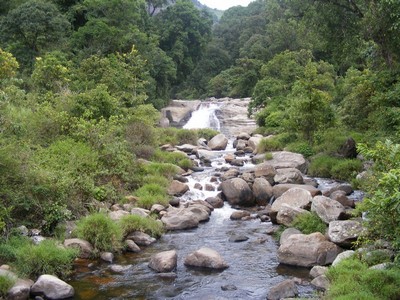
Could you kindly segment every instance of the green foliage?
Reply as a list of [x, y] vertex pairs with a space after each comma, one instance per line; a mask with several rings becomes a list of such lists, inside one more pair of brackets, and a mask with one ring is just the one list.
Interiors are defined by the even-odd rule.
[[285, 148], [285, 150], [292, 152], [299, 153], [303, 155], [304, 157], [308, 158], [314, 155], [315, 153], [312, 147], [306, 142], [299, 141], [287, 145]]
[[310, 234], [315, 232], [319, 232], [323, 234], [325, 234], [325, 232], [327, 228], [326, 224], [320, 219], [316, 213], [312, 212], [310, 213], [306, 213], [298, 215], [294, 220], [291, 225], [293, 227], [298, 229], [304, 234]]
[[208, 141], [212, 139], [212, 138], [218, 134], [218, 131], [212, 129], [206, 128], [202, 128], [204, 129], [197, 129], [195, 130], [197, 134], [198, 138], [204, 138]]
[[362, 162], [357, 159], [346, 159], [338, 158], [327, 155], [321, 154], [323, 155], [318, 155], [312, 158], [308, 171], [309, 175], [319, 177], [330, 178], [334, 178], [339, 180], [343, 180], [350, 181], [361, 171], [362, 167]]
[[400, 296], [400, 290], [399, 286], [400, 280], [400, 273], [398, 269], [375, 270], [369, 269], [366, 264], [353, 257], [342, 261], [337, 265], [329, 269], [327, 275], [331, 282], [331, 285], [327, 292], [328, 299], [398, 299]]
[[19, 66], [18, 62], [12, 54], [3, 50], [0, 47], [0, 78], [2, 81], [8, 78], [10, 78], [14, 77]]
[[186, 170], [193, 166], [193, 164], [191, 160], [187, 157], [187, 155], [177, 152], [167, 152], [159, 150], [156, 150], [153, 155], [152, 160], [158, 162], [168, 163], [176, 165]]
[[157, 238], [163, 234], [164, 230], [162, 223], [150, 217], [145, 217], [137, 215], [126, 215], [119, 221], [119, 225], [122, 229], [123, 235], [125, 237], [134, 231], [141, 231], [150, 235]]
[[0, 276], [0, 298], [2, 299], [6, 299], [7, 292], [9, 291], [16, 281], [7, 276]]
[[257, 147], [257, 152], [259, 153], [263, 153], [269, 151], [274, 151], [283, 150], [284, 146], [281, 142], [278, 137], [274, 136], [274, 137], [263, 138]]
[[68, 249], [64, 248], [55, 241], [49, 240], [45, 240], [38, 245], [34, 245], [30, 243], [27, 243], [16, 250], [17, 255], [16, 259], [13, 263], [18, 273], [24, 276], [35, 278], [43, 274], [52, 274], [62, 278], [66, 278], [72, 270], [72, 264], [78, 253], [77, 249]]
[[96, 251], [100, 252], [105, 251], [116, 251], [120, 250], [121, 246], [122, 234], [121, 228], [112, 220], [106, 215], [102, 213], [94, 213], [83, 218], [78, 221], [76, 229], [74, 233], [77, 237], [86, 240], [92, 244]]
[[139, 199], [137, 203], [138, 206], [143, 208], [150, 209], [154, 204], [158, 204], [167, 205], [168, 203], [169, 197], [168, 197], [166, 192], [166, 188], [159, 185], [155, 183], [148, 183], [146, 184], [145, 184], [135, 191], [135, 194]]
[[377, 142], [375, 146], [370, 148], [365, 145], [360, 145], [360, 152], [366, 159], [370, 159], [374, 161], [374, 165], [371, 176], [368, 177], [368, 185], [366, 185], [368, 196], [357, 206], [357, 210], [367, 212], [367, 217], [365, 221], [365, 225], [368, 230], [365, 240], [370, 240], [378, 238], [386, 240], [392, 243], [393, 247], [398, 251], [400, 248], [400, 222], [400, 213], [399, 209], [400, 197], [399, 187], [400, 179], [399, 157], [400, 153], [400, 145], [387, 140], [385, 143], [381, 142]]

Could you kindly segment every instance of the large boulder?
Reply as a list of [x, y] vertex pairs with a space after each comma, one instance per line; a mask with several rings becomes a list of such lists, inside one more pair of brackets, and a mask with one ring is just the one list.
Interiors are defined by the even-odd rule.
[[224, 201], [219, 197], [209, 197], [204, 200], [215, 208], [222, 208], [224, 205]]
[[330, 194], [330, 198], [337, 201], [343, 205], [343, 206], [348, 207], [354, 208], [355, 206], [355, 201], [352, 199], [348, 198], [345, 191], [339, 190], [337, 191], [335, 191]]
[[282, 194], [289, 190], [293, 188], [299, 188], [304, 189], [310, 192], [312, 196], [313, 197], [321, 194], [321, 191], [315, 187], [311, 185], [309, 185], [303, 184], [305, 185], [299, 184], [291, 184], [287, 183], [289, 184], [278, 184], [273, 186], [273, 193], [275, 198], [279, 198]]
[[338, 154], [343, 157], [352, 159], [357, 157], [358, 153], [357, 152], [357, 148], [355, 140], [351, 137], [349, 137], [340, 147], [338, 150]]
[[176, 180], [173, 180], [170, 185], [168, 189], [168, 194], [174, 196], [178, 196], [178, 197], [183, 195], [189, 190], [189, 186], [186, 184]]
[[52, 275], [49, 275], [41, 275], [36, 282], [32, 285], [31, 290], [31, 295], [36, 296], [43, 296], [48, 299], [52, 299], [54, 300], [59, 299], [63, 299], [72, 298], [74, 295], [74, 288], [70, 285], [56, 277]]
[[252, 191], [246, 181], [240, 178], [234, 178], [225, 181], [221, 183], [221, 188], [223, 197], [232, 205], [247, 206], [251, 206], [255, 204], [254, 199]]
[[299, 184], [304, 184], [304, 181], [302, 173], [299, 170], [295, 168], [285, 168], [283, 169], [277, 169], [277, 173], [274, 178], [275, 183], [278, 184], [286, 183]]
[[353, 243], [357, 240], [358, 236], [361, 234], [363, 229], [361, 223], [355, 220], [346, 220], [344, 221], [333, 221], [329, 223], [328, 234], [329, 239], [333, 242], [343, 247], [351, 247]]
[[312, 197], [310, 192], [304, 189], [300, 188], [293, 188], [287, 191], [274, 201], [271, 207], [271, 211], [270, 215], [273, 222], [276, 223], [276, 218], [278, 213], [282, 208], [284, 206], [288, 206], [293, 208], [308, 209], [311, 205]]
[[258, 205], [263, 206], [267, 205], [273, 195], [273, 189], [271, 185], [267, 179], [261, 177], [255, 179], [252, 187], [255, 200]]
[[150, 258], [149, 267], [159, 273], [164, 273], [171, 272], [176, 268], [177, 264], [177, 252], [174, 250], [169, 250], [171, 251], [166, 251], [158, 253], [154, 255]]
[[239, 173], [240, 175], [240, 170], [239, 172], [238, 168], [230, 168], [230, 169], [222, 174], [221, 179], [223, 181], [234, 178], [238, 177]]
[[338, 220], [340, 216], [342, 216], [345, 212], [345, 207], [337, 201], [327, 197], [323, 196], [317, 196], [313, 198], [311, 207], [311, 211], [315, 212], [320, 218], [323, 221], [327, 224], [328, 224], [332, 221]]
[[252, 136], [248, 141], [248, 145], [255, 153], [257, 150], [258, 146], [264, 137], [260, 135], [254, 135], [256, 136]]
[[269, 292], [267, 296], [267, 300], [278, 300], [286, 298], [295, 298], [298, 294], [298, 290], [294, 280], [288, 279], [272, 287]]
[[87, 241], [81, 239], [75, 238], [71, 239], [66, 239], [64, 242], [64, 246], [67, 248], [75, 248], [79, 249], [79, 257], [82, 258], [86, 259], [91, 257], [93, 253], [93, 249], [94, 250], [91, 244]]
[[208, 147], [212, 150], [225, 150], [228, 143], [228, 140], [224, 134], [218, 134], [212, 138], [208, 143]]
[[114, 221], [118, 221], [124, 217], [125, 216], [130, 215], [130, 213], [124, 210], [115, 210], [117, 211], [112, 211], [108, 214], [110, 218]]
[[268, 181], [272, 186], [275, 182], [274, 181], [274, 178], [277, 173], [277, 172], [274, 167], [267, 163], [262, 163], [260, 164], [255, 166], [254, 170], [255, 178], [262, 177], [268, 180]]
[[279, 244], [280, 244], [284, 243], [286, 239], [290, 237], [292, 235], [297, 234], [301, 234], [303, 233], [299, 230], [295, 228], [289, 227], [284, 230], [280, 236]]
[[195, 213], [184, 208], [176, 208], [170, 207], [165, 215], [160, 219], [165, 225], [166, 230], [181, 230], [193, 228], [197, 227], [199, 223], [199, 219], [196, 217]]
[[327, 265], [332, 263], [341, 250], [338, 246], [327, 240], [321, 233], [318, 232], [307, 235], [301, 234], [293, 234], [283, 241], [278, 250], [278, 261], [283, 264], [305, 267], [310, 267], [318, 265]]
[[171, 126], [181, 127], [188, 121], [191, 116], [191, 113], [197, 109], [202, 102], [197, 100], [195, 101], [173, 100], [168, 107], [163, 108], [162, 111], [163, 117], [168, 119]]
[[194, 252], [193, 252], [186, 257], [184, 263], [187, 266], [201, 267], [215, 269], [223, 269], [228, 268], [228, 265], [218, 252], [210, 248], [204, 247]]
[[298, 153], [294, 153], [286, 151], [281, 151], [277, 152], [273, 152], [273, 156], [272, 160], [267, 161], [277, 169], [286, 168], [295, 168], [299, 170], [304, 174], [306, 173], [308, 166], [308, 164], [303, 155]]
[[27, 279], [18, 279], [13, 286], [7, 293], [7, 295], [6, 299], [9, 300], [25, 300], [29, 299], [30, 292], [31, 286], [35, 283], [31, 280]]
[[140, 231], [134, 231], [128, 235], [126, 239], [134, 241], [138, 246], [148, 246], [156, 242], [156, 239], [145, 233]]
[[286, 204], [283, 204], [277, 214], [276, 219], [276, 223], [279, 224], [289, 227], [293, 222], [296, 217], [302, 214], [310, 214], [310, 212], [304, 209], [296, 207], [293, 207]]
[[204, 161], [210, 161], [213, 159], [217, 158], [221, 156], [221, 154], [222, 153], [209, 150], [203, 149], [198, 149], [196, 152], [196, 157], [201, 160]]

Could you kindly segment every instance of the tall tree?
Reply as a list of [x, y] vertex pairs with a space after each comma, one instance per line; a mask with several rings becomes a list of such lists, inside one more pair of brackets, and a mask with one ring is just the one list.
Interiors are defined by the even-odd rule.
[[204, 11], [199, 11], [190, 0], [180, 0], [174, 5], [169, 7], [157, 16], [158, 25], [160, 36], [160, 46], [173, 60], [177, 67], [177, 84], [182, 83], [191, 73], [195, 69], [196, 65], [201, 58], [204, 50], [210, 38], [212, 22], [210, 15]]

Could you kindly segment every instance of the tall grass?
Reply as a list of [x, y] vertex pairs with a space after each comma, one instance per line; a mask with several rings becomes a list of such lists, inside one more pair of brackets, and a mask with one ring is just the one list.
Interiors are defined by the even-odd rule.
[[154, 237], [159, 237], [163, 234], [164, 230], [162, 223], [161, 223], [150, 217], [145, 217], [137, 215], [127, 215], [122, 218], [119, 222], [119, 226], [121, 227], [124, 238], [125, 237], [134, 231], [139, 231], [144, 232]]
[[291, 225], [291, 226], [296, 228], [302, 232], [304, 234], [310, 234], [316, 232], [320, 232], [324, 235], [327, 227], [325, 223], [320, 219], [316, 213], [312, 212], [310, 213], [306, 213], [298, 215], [294, 220]]
[[327, 292], [327, 299], [334, 299], [351, 300], [355, 299], [376, 300], [393, 300], [400, 299], [400, 269], [396, 268], [384, 270], [377, 270], [369, 269], [366, 264], [353, 257], [342, 261], [336, 266], [330, 268], [327, 275], [331, 282], [331, 285]]
[[106, 215], [101, 213], [96, 213], [87, 216], [77, 222], [77, 226], [74, 232], [76, 236], [82, 239], [86, 240], [92, 244], [95, 249], [99, 252], [104, 251], [117, 251], [121, 248], [122, 232], [120, 227], [112, 220]]

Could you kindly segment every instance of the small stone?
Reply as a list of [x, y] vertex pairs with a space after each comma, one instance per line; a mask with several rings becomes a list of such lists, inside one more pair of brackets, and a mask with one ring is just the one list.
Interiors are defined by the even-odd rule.
[[229, 285], [225, 285], [221, 286], [221, 290], [224, 291], [232, 291], [237, 290], [237, 287], [236, 286], [232, 284], [227, 284]]
[[104, 261], [107, 262], [112, 263], [114, 259], [114, 255], [110, 252], [103, 252], [100, 254], [100, 258]]

